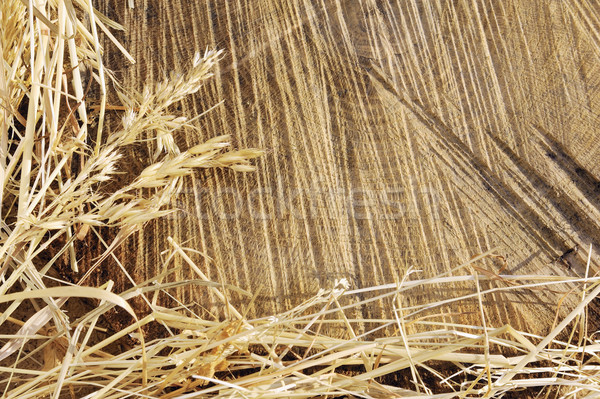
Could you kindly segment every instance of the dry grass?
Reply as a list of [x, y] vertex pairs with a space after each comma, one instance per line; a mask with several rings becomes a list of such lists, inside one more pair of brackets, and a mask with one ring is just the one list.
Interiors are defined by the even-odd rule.
[[[19, 363], [35, 353], [25, 354], [11, 366], [2, 369], [14, 384], [5, 397], [34, 398], [63, 393], [78, 397], [85, 393], [90, 397], [161, 397], [165, 398], [210, 397], [314, 397], [348, 395], [367, 398], [423, 396], [450, 397], [480, 396], [497, 397], [508, 392], [516, 393], [532, 388], [548, 393], [562, 392], [566, 396], [594, 397], [600, 390], [599, 345], [585, 334], [587, 304], [598, 296], [600, 278], [578, 279], [543, 276], [502, 276], [483, 271], [476, 264], [490, 253], [480, 255], [446, 275], [424, 280], [415, 279], [416, 272], [409, 273], [404, 280], [392, 285], [349, 291], [345, 279], [290, 311], [268, 318], [248, 320], [226, 300], [234, 292], [251, 297], [241, 290], [210, 282], [188, 256], [188, 250], [169, 239], [171, 246], [163, 266], [165, 273], [117, 296], [98, 289], [82, 288], [81, 294], [103, 300], [98, 308], [70, 324], [70, 330], [32, 336], [48, 361], [38, 370], [20, 368]], [[448, 297], [438, 302], [409, 307], [404, 306], [404, 298], [432, 284], [452, 287], [456, 282], [472, 282], [474, 296], [482, 302], [496, 292], [535, 289], [564, 291], [565, 295], [581, 295], [580, 304], [545, 337], [517, 331], [508, 325], [497, 328], [487, 327], [482, 305], [482, 325], [460, 325], [441, 321], [448, 310], [469, 297]], [[203, 319], [186, 304], [168, 310], [156, 304], [177, 286], [203, 285], [223, 300], [230, 316], [226, 319]], [[97, 320], [117, 304], [127, 308], [126, 300], [143, 296], [151, 305], [151, 313], [120, 332], [93, 345], [89, 341]], [[374, 320], [350, 319], [347, 314], [376, 300], [383, 301], [396, 314], [394, 319]], [[197, 280], [168, 282], [175, 271], [171, 265], [178, 255], [197, 273]], [[167, 334], [163, 337], [144, 342], [137, 332], [150, 323], [158, 323]], [[62, 293], [37, 291], [4, 297], [6, 301], [30, 297], [77, 296], [76, 292], [62, 289]], [[112, 354], [105, 348], [128, 335], [136, 343], [127, 350]], [[395, 376], [405, 376], [403, 388], [384, 382]], [[478, 287], [492, 280], [499, 281], [496, 287], [483, 291]], [[323, 334], [323, 330], [332, 331], [334, 326], [341, 332], [338, 336]], [[363, 300], [366, 293], [374, 296]]]
[[[570, 396], [597, 396], [600, 392], [599, 346], [587, 332], [586, 306], [600, 294], [599, 278], [499, 275], [480, 266], [479, 262], [495, 253], [484, 253], [442, 275], [420, 280], [418, 271], [410, 271], [395, 284], [352, 291], [344, 278], [293, 309], [269, 318], [251, 319], [245, 316], [256, 296], [238, 288], [213, 282], [189, 256], [192, 251], [170, 238], [159, 268], [162, 273], [123, 292], [112, 292], [112, 280], [97, 288], [87, 285], [88, 275], [101, 267], [123, 241], [149, 221], [169, 214], [168, 202], [182, 187], [183, 179], [199, 168], [227, 167], [241, 172], [254, 170], [249, 161], [263, 153], [255, 149], [229, 151], [230, 137], [220, 136], [184, 149], [177, 147], [172, 133], [184, 128], [195, 129], [193, 121], [170, 113], [171, 105], [200, 90], [221, 54], [212, 50], [196, 56], [189, 68], [136, 94], [123, 92], [102, 65], [98, 31], [121, 28], [92, 10], [88, 1], [61, 1], [45, 4], [7, 0], [0, 3], [0, 70], [1, 120], [0, 160], [2, 184], [0, 267], [1, 378], [0, 387], [5, 398], [78, 397], [313, 397], [350, 395], [367, 398], [433, 395], [437, 397], [496, 396], [533, 387]], [[488, 326], [485, 303], [497, 292], [517, 293], [524, 290], [552, 290], [580, 303], [541, 337], [516, 330], [510, 326]], [[228, 317], [205, 317], [194, 310], [193, 304], [180, 303], [171, 309], [160, 306], [178, 287], [200, 286], [222, 301]], [[404, 299], [432, 285], [451, 288], [458, 282], [472, 287], [472, 294], [407, 306]], [[125, 150], [144, 140], [153, 151], [140, 175], [121, 178], [120, 162]], [[479, 302], [479, 325], [461, 325], [444, 321], [455, 305], [473, 298]], [[81, 270], [75, 243], [92, 233], [103, 248], [103, 254]], [[132, 323], [117, 333], [103, 338], [101, 322], [118, 306], [131, 315]], [[376, 302], [391, 310], [391, 319], [352, 319], [354, 312]], [[73, 274], [85, 271], [73, 284], [52, 274], [58, 257], [68, 258]], [[71, 320], [64, 306], [81, 298], [95, 301], [94, 308]], [[106, 109], [122, 109], [122, 127], [105, 130]], [[228, 299], [235, 294], [248, 297], [247, 307], [237, 310]], [[176, 281], [173, 277], [183, 266], [195, 273], [195, 279]], [[115, 86], [122, 105], [107, 104], [107, 90]], [[96, 108], [86, 100], [91, 86], [101, 94]], [[386, 380], [395, 376], [407, 377], [401, 389]], [[101, 229], [114, 230], [114, 241], [104, 243]], [[135, 299], [147, 305], [144, 315], [130, 305]], [[149, 326], [162, 332], [146, 339]], [[52, 247], [57, 253], [51, 259], [44, 255]], [[15, 315], [27, 315], [25, 323]]]

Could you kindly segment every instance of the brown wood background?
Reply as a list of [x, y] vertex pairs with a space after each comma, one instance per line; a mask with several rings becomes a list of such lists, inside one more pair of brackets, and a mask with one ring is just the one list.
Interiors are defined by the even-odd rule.
[[[211, 48], [226, 50], [213, 81], [181, 107], [181, 113], [193, 117], [223, 99], [225, 103], [197, 122], [204, 132], [181, 135], [181, 143], [194, 144], [219, 134], [232, 134], [236, 147], [261, 147], [268, 154], [257, 162], [258, 172], [245, 174], [223, 171], [201, 172], [174, 203], [183, 210], [174, 218], [149, 225], [121, 255], [139, 280], [156, 274], [168, 236], [211, 257], [212, 261], [193, 255], [214, 280], [231, 283], [260, 294], [253, 315], [285, 310], [345, 276], [355, 288], [394, 282], [411, 266], [422, 271], [420, 278], [432, 277], [496, 245], [507, 261], [507, 274], [584, 274], [585, 250], [570, 259], [573, 270], [551, 260], [573, 246], [600, 245], [600, 135], [598, 129], [600, 105], [600, 4], [589, 0], [430, 0], [136, 0], [134, 10], [121, 0], [96, 0], [98, 9], [127, 28], [118, 37], [138, 62], [131, 66], [107, 41], [104, 61], [127, 87], [140, 89], [146, 82], [162, 80], [171, 70], [187, 68], [195, 52]], [[489, 297], [485, 307], [492, 326], [511, 322], [515, 328], [544, 329], [551, 325], [560, 295], [544, 290], [518, 296], [499, 294]], [[408, 304], [476, 290], [472, 284], [452, 290], [439, 286], [405, 299]], [[210, 308], [212, 301], [202, 290], [179, 292], [182, 301], [200, 303]], [[375, 305], [363, 312], [373, 318], [387, 313]], [[497, 272], [503, 266], [498, 260], [483, 265]], [[477, 310], [474, 304], [466, 304], [453, 312]], [[597, 252], [593, 252], [592, 274], [598, 270]]]

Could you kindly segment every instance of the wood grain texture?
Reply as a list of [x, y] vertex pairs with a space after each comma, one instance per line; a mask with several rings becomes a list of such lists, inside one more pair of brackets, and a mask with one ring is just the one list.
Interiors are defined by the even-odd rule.
[[[268, 150], [256, 173], [242, 174], [226, 171], [200, 173], [174, 202], [182, 210], [173, 218], [150, 225], [136, 239], [137, 254], [123, 253], [139, 279], [154, 275], [168, 236], [211, 257], [210, 263], [196, 256], [213, 280], [235, 284], [259, 295], [253, 314], [263, 315], [289, 308], [345, 276], [355, 288], [394, 282], [412, 266], [429, 278], [495, 246], [507, 260], [508, 274], [584, 274], [585, 250], [571, 258], [572, 270], [552, 260], [573, 246], [600, 245], [600, 134], [597, 127], [600, 108], [600, 7], [595, 1], [507, 0], [408, 1], [343, 0], [140, 0], [131, 10], [120, 0], [97, 0], [99, 10], [127, 27], [120, 39], [138, 62], [129, 66], [107, 42], [104, 60], [127, 87], [138, 88], [192, 62], [193, 54], [208, 47], [227, 50], [212, 82], [181, 107], [181, 112], [193, 117], [223, 99], [225, 103], [198, 121], [204, 135], [188, 132], [178, 138], [189, 146], [216, 135], [231, 134], [239, 147], [258, 147]], [[517, 328], [535, 331], [551, 327], [560, 294], [534, 291], [521, 297], [495, 294], [485, 308], [491, 325], [510, 323]], [[406, 304], [454, 294], [433, 286], [431, 291], [415, 293]], [[199, 291], [179, 292], [183, 302], [195, 301], [210, 308], [211, 300]], [[477, 316], [475, 303], [448, 310], [464, 320]], [[375, 318], [390, 311], [373, 305], [362, 316]], [[473, 284], [456, 288], [456, 294], [475, 291]], [[598, 271], [597, 251], [593, 252], [591, 273]], [[491, 261], [484, 266], [498, 272], [503, 264]]]

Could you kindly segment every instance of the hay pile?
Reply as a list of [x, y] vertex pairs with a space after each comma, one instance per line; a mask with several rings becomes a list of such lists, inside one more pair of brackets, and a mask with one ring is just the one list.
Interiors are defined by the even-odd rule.
[[[141, 93], [124, 92], [102, 63], [99, 29], [129, 57], [110, 32], [121, 27], [95, 11], [87, 1], [28, 2], [5, 0], [0, 4], [0, 126], [1, 206], [0, 253], [0, 340], [0, 389], [6, 398], [77, 397], [311, 397], [348, 395], [367, 398], [434, 395], [449, 397], [472, 395], [498, 396], [531, 387], [583, 396], [600, 392], [598, 353], [600, 346], [588, 335], [586, 307], [600, 292], [599, 278], [500, 275], [482, 267], [481, 260], [497, 255], [488, 251], [441, 275], [423, 279], [419, 272], [411, 269], [397, 283], [352, 291], [344, 278], [293, 309], [268, 318], [250, 319], [244, 315], [258, 294], [211, 281], [189, 255], [195, 251], [170, 238], [157, 274], [146, 281], [135, 281], [124, 268], [120, 271], [133, 288], [115, 293], [110, 275], [102, 286], [90, 286], [89, 275], [101, 269], [127, 237], [151, 220], [170, 214], [169, 202], [181, 190], [184, 179], [198, 168], [228, 168], [244, 172], [253, 170], [250, 160], [263, 154], [257, 149], [230, 150], [230, 137], [220, 136], [184, 149], [177, 144], [173, 133], [184, 128], [197, 129], [193, 119], [172, 113], [172, 105], [199, 90], [222, 54], [215, 50], [196, 55], [192, 64], [164, 81], [147, 86]], [[509, 325], [488, 329], [483, 303], [494, 292], [526, 289], [562, 292], [565, 298], [577, 297], [579, 304], [544, 337], [517, 331]], [[227, 310], [225, 316], [205, 317], [172, 295], [180, 287], [198, 285], [219, 299]], [[407, 307], [404, 299], [431, 285], [451, 287], [458, 282], [472, 284], [473, 293]], [[455, 305], [475, 297], [480, 305], [480, 325], [462, 325], [444, 321]], [[142, 145], [149, 149], [144, 170], [136, 175], [125, 174], [128, 153]], [[352, 319], [353, 313], [376, 302], [391, 310], [391, 319]], [[107, 334], [106, 322], [117, 307], [130, 314], [130, 323], [115, 334]], [[84, 239], [91, 236], [102, 252], [98, 258], [82, 262], [78, 253]], [[233, 294], [247, 297], [248, 307], [237, 310], [228, 300]], [[119, 126], [107, 128], [106, 110], [120, 113]], [[66, 259], [70, 268], [70, 279], [56, 271], [58, 263]], [[196, 278], [180, 281], [173, 278], [185, 266]], [[110, 90], [121, 104], [108, 103]], [[176, 304], [165, 308], [165, 298]]]

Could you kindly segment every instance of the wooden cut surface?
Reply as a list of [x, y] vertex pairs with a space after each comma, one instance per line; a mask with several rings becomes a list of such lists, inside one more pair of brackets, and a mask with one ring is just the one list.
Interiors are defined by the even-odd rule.
[[[215, 281], [235, 284], [254, 293], [261, 291], [253, 314], [264, 315], [288, 309], [345, 276], [355, 288], [395, 282], [411, 267], [423, 271], [411, 278], [433, 277], [495, 246], [507, 262], [504, 274], [584, 274], [588, 246], [600, 246], [600, 89], [600, 4], [584, 0], [447, 0], [320, 0], [136, 0], [132, 10], [121, 0], [97, 0], [98, 9], [128, 29], [119, 37], [138, 63], [130, 66], [107, 41], [104, 60], [126, 86], [139, 89], [148, 81], [160, 81], [172, 70], [187, 68], [195, 52], [214, 47], [226, 51], [211, 83], [180, 107], [184, 115], [195, 116], [223, 99], [225, 103], [197, 121], [203, 132], [179, 137], [188, 146], [217, 135], [232, 134], [236, 147], [260, 147], [268, 154], [257, 161], [258, 172], [246, 174], [224, 171], [200, 173], [174, 203], [183, 210], [174, 217], [149, 226], [136, 239], [138, 253], [122, 252], [140, 280], [155, 274], [168, 236], [211, 257], [212, 261], [193, 255]], [[495, 295], [485, 304], [490, 325], [510, 324], [533, 332], [551, 326], [561, 294], [534, 290], [523, 297]], [[405, 306], [453, 294], [434, 286], [405, 300]], [[180, 293], [182, 300], [210, 305], [211, 301], [200, 291]], [[577, 244], [581, 250], [569, 258], [572, 269], [554, 259]], [[363, 314], [377, 318], [388, 311], [375, 304]], [[498, 272], [503, 266], [499, 260], [478, 265]], [[597, 250], [592, 253], [591, 274], [598, 272]], [[454, 313], [477, 311], [476, 304], [466, 304]], [[456, 294], [475, 292], [472, 284], [463, 286]], [[478, 312], [458, 317], [478, 318]]]

